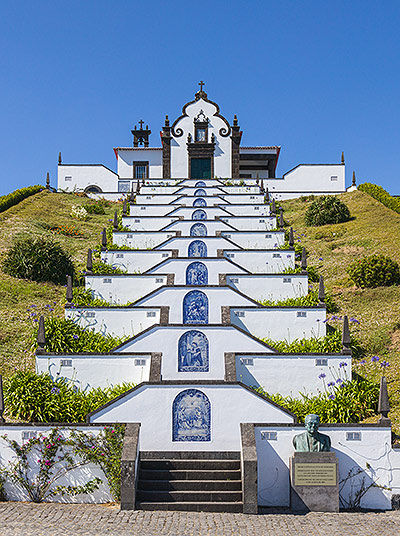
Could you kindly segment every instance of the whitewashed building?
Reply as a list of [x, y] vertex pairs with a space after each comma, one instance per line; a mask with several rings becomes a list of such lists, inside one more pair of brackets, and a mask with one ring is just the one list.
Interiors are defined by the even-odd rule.
[[236, 116], [231, 121], [221, 114], [219, 106], [208, 98], [201, 82], [194, 99], [183, 106], [181, 115], [171, 123], [167, 115], [161, 130], [161, 146], [150, 146], [151, 129], [141, 121], [132, 131], [133, 146], [119, 146], [114, 148], [117, 164], [116, 172], [100, 164], [70, 164], [62, 162], [60, 153], [58, 171], [58, 191], [83, 191], [112, 198], [136, 189], [137, 183], [148, 185], [159, 184], [164, 186], [163, 194], [177, 192], [182, 186], [184, 179], [213, 179], [212, 184], [223, 194], [228, 186], [239, 183], [253, 187], [263, 179], [263, 184], [276, 199], [290, 198], [308, 194], [337, 194], [345, 191], [345, 168], [343, 154], [341, 163], [325, 164], [301, 164], [279, 176], [276, 172], [281, 147], [272, 145], [246, 146], [242, 143], [243, 134]]

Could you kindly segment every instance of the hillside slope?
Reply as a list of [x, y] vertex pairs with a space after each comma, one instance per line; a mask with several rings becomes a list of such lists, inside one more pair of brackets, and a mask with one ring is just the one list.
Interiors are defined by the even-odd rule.
[[[400, 286], [364, 290], [355, 288], [346, 274], [346, 268], [351, 261], [362, 256], [377, 252], [387, 254], [400, 263], [400, 216], [366, 194], [357, 191], [340, 196], [348, 206], [354, 219], [348, 223], [311, 228], [304, 225], [304, 213], [311, 202], [300, 199], [282, 202], [285, 212], [285, 220], [295, 229], [296, 239], [309, 250], [309, 264], [315, 266], [325, 279], [327, 290], [332, 293], [340, 308], [339, 316], [346, 314], [359, 321], [351, 323], [352, 331], [363, 344], [367, 353], [367, 363], [375, 355], [390, 362], [390, 367], [386, 370], [393, 409], [390, 415], [396, 428], [400, 429], [400, 407], [398, 394], [400, 385]], [[57, 314], [62, 314], [65, 301], [65, 287], [16, 279], [3, 273], [0, 269], [0, 373], [6, 376], [18, 369], [34, 367], [34, 355], [30, 350], [33, 321], [38, 312], [54, 309]], [[90, 220], [83, 222], [70, 217], [72, 206], [86, 203], [87, 199], [71, 194], [56, 194], [43, 191], [23, 201], [14, 207], [0, 214], [0, 250], [3, 256], [15, 236], [21, 233], [51, 236], [52, 232], [44, 229], [42, 225], [73, 225], [85, 235], [82, 239], [57, 235], [56, 239], [70, 252], [78, 268], [83, 269], [88, 248], [98, 246], [102, 229], [112, 215], [115, 206], [106, 207], [106, 215], [90, 215]], [[357, 367], [360, 373], [378, 377], [381, 368], [368, 364]], [[340, 327], [340, 320], [331, 319], [330, 324]]]
[[[36, 236], [54, 236], [64, 249], [71, 254], [78, 269], [82, 269], [86, 260], [87, 248], [99, 246], [100, 232], [115, 208], [111, 206], [106, 208], [106, 215], [91, 215], [88, 221], [80, 221], [71, 217], [70, 213], [73, 206], [86, 204], [89, 199], [70, 194], [55, 194], [45, 190], [26, 199], [15, 206], [0, 214], [0, 253], [2, 258], [12, 242], [13, 238], [21, 233]], [[18, 369], [29, 368], [34, 370], [34, 355], [30, 351], [32, 327], [35, 314], [53, 309], [55, 313], [62, 314], [65, 301], [65, 287], [47, 283], [37, 283], [12, 277], [2, 272], [0, 266], [0, 373], [6, 376]], [[72, 225], [82, 232], [83, 238], [69, 237], [52, 233], [44, 228], [43, 224], [52, 226], [63, 225]]]
[[[309, 264], [317, 267], [320, 274], [324, 276], [326, 287], [340, 307], [339, 317], [346, 314], [360, 323], [351, 322], [352, 331], [362, 343], [366, 351], [367, 365], [360, 364], [354, 368], [362, 374], [378, 377], [382, 373], [379, 365], [371, 363], [371, 356], [379, 356], [380, 361], [387, 360], [391, 365], [384, 371], [388, 379], [392, 408], [390, 416], [398, 429], [400, 422], [399, 388], [400, 384], [400, 286], [382, 287], [371, 289], [357, 289], [346, 274], [347, 266], [354, 260], [375, 253], [381, 253], [389, 256], [400, 263], [400, 215], [389, 209], [365, 193], [358, 191], [339, 195], [349, 208], [353, 219], [347, 223], [314, 227], [306, 227], [304, 220], [304, 213], [312, 201], [296, 200], [286, 201], [281, 203], [285, 211], [285, 220], [294, 228], [297, 241], [306, 247], [309, 253]], [[330, 324], [340, 327], [341, 320], [331, 319]]]

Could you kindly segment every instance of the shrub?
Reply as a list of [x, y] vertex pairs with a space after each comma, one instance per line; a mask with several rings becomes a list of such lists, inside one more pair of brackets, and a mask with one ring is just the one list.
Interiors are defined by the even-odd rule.
[[[79, 307], [85, 306], [94, 307], [121, 307], [121, 305], [117, 303], [110, 303], [105, 300], [98, 298], [94, 298], [91, 291], [87, 289], [83, 287], [74, 287], [73, 292], [73, 301], [72, 305]], [[126, 306], [130, 305], [130, 301], [124, 305]]]
[[[311, 291], [305, 296], [294, 298], [289, 298], [285, 300], [272, 301], [266, 300], [259, 303], [265, 306], [276, 306], [299, 307], [315, 307], [319, 305], [318, 295], [318, 291]], [[326, 308], [328, 313], [333, 313], [338, 311], [339, 309], [337, 305], [329, 294], [325, 294], [325, 302]]]
[[26, 198], [39, 192], [43, 190], [44, 186], [36, 185], [16, 190], [6, 195], [0, 196], [0, 212], [2, 212], [13, 206], [17, 204]]
[[350, 220], [350, 213], [348, 207], [340, 199], [335, 196], [321, 196], [314, 201], [306, 211], [305, 220], [306, 224], [310, 226], [319, 226], [327, 224], [333, 224], [345, 222]]
[[76, 219], [83, 220], [81, 221], [86, 221], [89, 217], [88, 213], [84, 207], [82, 206], [77, 205], [73, 205], [71, 209], [70, 216]]
[[13, 418], [35, 422], [84, 422], [87, 414], [133, 387], [133, 384], [125, 383], [104, 389], [96, 388], [85, 391], [77, 390], [70, 380], [61, 377], [54, 381], [48, 373], [37, 374], [31, 371], [19, 371], [4, 381], [4, 394], [7, 407], [7, 414]]
[[383, 187], [370, 183], [365, 183], [358, 186], [358, 190], [359, 190], [368, 194], [380, 202], [387, 207], [395, 211], [395, 212], [400, 213], [400, 198], [392, 197]]
[[94, 261], [93, 264], [93, 268], [92, 270], [94, 274], [111, 275], [125, 274], [127, 270], [124, 270], [115, 266], [110, 265], [101, 261]]
[[[288, 341], [275, 341], [271, 339], [265, 338], [262, 339], [266, 344], [274, 348], [277, 352], [284, 353], [297, 353], [301, 354], [306, 353], [342, 353], [342, 332], [336, 329], [324, 337], [313, 337], [309, 339], [296, 339], [289, 343]], [[365, 353], [360, 343], [351, 335], [351, 346], [350, 346], [354, 358], [359, 358]]]
[[310, 396], [312, 395], [300, 394], [301, 398], [297, 399], [290, 397], [284, 397], [278, 394], [269, 395], [260, 388], [256, 389], [257, 391], [267, 395], [275, 402], [296, 414], [300, 422], [304, 422], [306, 414], [319, 414], [322, 423], [341, 423], [358, 422], [373, 415], [377, 410], [379, 395], [379, 385], [369, 380], [359, 377], [350, 381], [343, 382], [339, 379], [335, 381], [335, 386], [328, 388], [325, 385], [325, 391], [318, 395]]
[[[68, 352], [77, 353], [82, 352], [105, 353], [109, 352], [127, 339], [126, 337], [114, 337], [110, 335], [103, 335], [92, 330], [86, 330], [77, 325], [73, 320], [56, 317], [48, 317], [45, 322], [45, 335], [46, 341], [45, 350], [49, 352], [61, 353], [62, 352]], [[33, 347], [36, 347], [37, 330], [38, 326], [36, 324], [33, 335]]]
[[26, 237], [21, 237], [16, 239], [11, 248], [9, 249], [3, 262], [3, 270], [10, 275], [23, 279], [27, 279], [39, 282], [52, 282], [56, 284], [64, 284], [66, 280], [66, 275], [74, 275], [74, 267], [70, 255], [67, 254], [58, 243], [51, 239]]
[[400, 281], [400, 271], [397, 262], [388, 257], [381, 254], [373, 254], [375, 255], [367, 256], [360, 260], [356, 260], [351, 263], [347, 270], [350, 277], [357, 286], [363, 288], [374, 288], [380, 286], [388, 286], [398, 284]]
[[42, 227], [46, 228], [51, 231], [58, 235], [62, 235], [70, 237], [79, 238], [84, 238], [85, 236], [80, 229], [72, 225], [58, 225], [54, 226], [43, 224], [42, 223]]
[[87, 203], [83, 205], [83, 207], [89, 215], [90, 214], [98, 214], [102, 215], [105, 214], [104, 204], [98, 203]]

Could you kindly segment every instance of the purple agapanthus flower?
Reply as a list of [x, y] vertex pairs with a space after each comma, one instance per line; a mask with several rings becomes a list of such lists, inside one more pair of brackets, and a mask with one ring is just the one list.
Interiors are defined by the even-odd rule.
[[343, 380], [339, 378], [336, 380], [337, 385], [338, 384], [342, 384], [343, 382]]
[[319, 379], [323, 379], [327, 376], [326, 375], [325, 373], [321, 373], [318, 377]]
[[329, 388], [330, 387], [331, 387], [335, 385], [335, 383], [336, 382], [332, 381], [327, 384]]
[[377, 356], [372, 356], [371, 361], [373, 362], [377, 362], [379, 361], [379, 357]]
[[347, 362], [343, 362], [345, 361], [339, 363], [339, 368], [342, 368], [347, 366]]
[[335, 395], [331, 394], [331, 396], [330, 394], [328, 398], [332, 400], [335, 400]]
[[387, 361], [382, 361], [380, 364], [380, 365], [382, 368], [386, 368], [390, 366], [390, 363]]
[[79, 338], [78, 335], [74, 334], [73, 337], [75, 340]]

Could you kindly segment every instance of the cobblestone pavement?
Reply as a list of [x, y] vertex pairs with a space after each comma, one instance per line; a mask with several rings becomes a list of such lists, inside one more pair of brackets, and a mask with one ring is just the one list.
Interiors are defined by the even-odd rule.
[[110, 535], [123, 536], [127, 535], [154, 536], [234, 536], [260, 536], [400, 536], [400, 511], [376, 513], [356, 513], [291, 515], [287, 513], [256, 515], [179, 512], [145, 512], [141, 511], [127, 512], [120, 512], [117, 506], [97, 505], [29, 504], [25, 503], [0, 503], [0, 536], [85, 536]]

